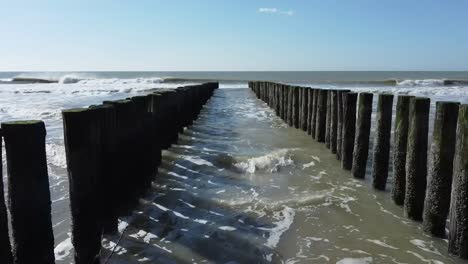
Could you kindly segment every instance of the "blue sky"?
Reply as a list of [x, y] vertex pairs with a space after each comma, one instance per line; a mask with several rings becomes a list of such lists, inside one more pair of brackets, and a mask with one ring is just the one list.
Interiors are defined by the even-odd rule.
[[468, 1], [460, 0], [437, 1], [427, 0], [410, 1], [396, 0], [283, 0], [260, 1], [246, 0], [94, 0], [39, 0], [0, 0], [0, 71], [115, 70], [342, 70], [468, 70]]

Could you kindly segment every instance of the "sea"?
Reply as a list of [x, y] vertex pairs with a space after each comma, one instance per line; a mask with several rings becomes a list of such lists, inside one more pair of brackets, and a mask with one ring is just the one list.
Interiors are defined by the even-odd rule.
[[[372, 134], [366, 180], [357, 180], [340, 168], [340, 164], [324, 145], [316, 142], [306, 133], [289, 127], [248, 89], [248, 81], [261, 80], [311, 87], [333, 89], [348, 89], [359, 92], [406, 94], [431, 98], [430, 126], [432, 126], [436, 101], [455, 101], [468, 104], [468, 72], [363, 71], [317, 72], [0, 72], [0, 121], [39, 119], [45, 122], [47, 130], [46, 147], [51, 194], [56, 263], [73, 263], [73, 248], [71, 244], [68, 181], [66, 167], [61, 110], [98, 104], [105, 100], [115, 100], [148, 93], [160, 88], [170, 88], [218, 80], [220, 88], [206, 104], [197, 120], [181, 134], [179, 142], [163, 153], [163, 162], [149, 192], [142, 199], [133, 214], [119, 219], [119, 234], [105, 237], [103, 244], [110, 263], [338, 263], [468, 263], [447, 254], [447, 239], [434, 238], [422, 232], [421, 224], [405, 218], [401, 207], [394, 205], [390, 198], [392, 182], [391, 173], [386, 191], [376, 191], [371, 188]], [[7, 183], [5, 155], [3, 158], [5, 187]], [[374, 96], [373, 131], [377, 96]]]

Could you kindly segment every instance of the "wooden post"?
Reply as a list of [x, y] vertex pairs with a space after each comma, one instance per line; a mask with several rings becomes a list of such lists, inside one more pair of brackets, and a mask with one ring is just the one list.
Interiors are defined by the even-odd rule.
[[308, 116], [308, 92], [309, 88], [307, 88], [303, 87], [301, 91], [302, 91], [302, 95], [301, 96], [302, 100], [301, 109], [302, 114], [301, 125], [302, 130], [307, 132]]
[[342, 150], [342, 140], [343, 132], [342, 134], [343, 124], [343, 102], [342, 97], [343, 99], [343, 94], [346, 93], [350, 92], [350, 90], [338, 90], [337, 93], [337, 143], [337, 147], [336, 156], [338, 160], [341, 160]]
[[[7, 212], [5, 202], [3, 176], [0, 176], [0, 263], [10, 264], [13, 263], [10, 240], [9, 241], [8, 221]], [[2, 157], [2, 141], [0, 137], [0, 160]], [[0, 163], [0, 175], [3, 175], [3, 167]]]
[[331, 129], [331, 90], [327, 90], [327, 94], [326, 113], [326, 117], [325, 136], [325, 144], [326, 148], [330, 149], [330, 143], [331, 135], [330, 137]]
[[5, 143], [8, 178], [8, 194], [13, 240], [13, 255], [14, 263], [54, 263], [54, 238], [51, 217], [51, 204], [45, 145], [46, 132], [44, 122], [33, 120], [30, 121], [6, 122], [1, 125]]
[[342, 140], [342, 161], [341, 165], [343, 169], [348, 170], [352, 170], [353, 156], [354, 140], [355, 136], [356, 116], [356, 109], [357, 93], [350, 92], [342, 94], [343, 108], [343, 117]]
[[318, 91], [318, 95], [316, 115], [316, 120], [315, 139], [319, 142], [325, 142], [326, 122], [327, 100], [327, 95], [328, 91], [326, 90], [321, 89], [319, 90]]
[[317, 117], [318, 101], [320, 90], [321, 89], [314, 89], [313, 92], [313, 101], [312, 108], [311, 127], [311, 134], [313, 139], [316, 139], [316, 135]]
[[410, 108], [407, 151], [406, 174], [406, 189], [404, 205], [405, 214], [412, 220], [421, 221], [422, 217], [425, 196], [426, 186], [427, 165], [428, 123], [429, 115], [430, 99], [426, 98], [415, 97], [410, 99]]
[[434, 123], [433, 138], [431, 146], [431, 160], [425, 202], [423, 217], [423, 227], [424, 231], [438, 237], [445, 237], [445, 229], [447, 217], [449, 211], [454, 155], [455, 150], [457, 122], [459, 107], [459, 103], [455, 102], [436, 102], [436, 111]]
[[[101, 176], [97, 182], [97, 189], [99, 191], [101, 199], [106, 199], [109, 197], [115, 197], [120, 194], [113, 188], [109, 188], [109, 183], [114, 182], [118, 173], [115, 165], [116, 157], [118, 154], [116, 128], [116, 118], [114, 105], [106, 104], [107, 105], [90, 106], [90, 108], [98, 108], [102, 110], [102, 117], [100, 123], [101, 137], [100, 141], [102, 145], [102, 171]], [[112, 234], [118, 232], [118, 224], [117, 211], [115, 207], [111, 205], [101, 207], [100, 211], [102, 218], [103, 232], [107, 234]]]
[[394, 139], [393, 162], [393, 179], [392, 198], [394, 202], [398, 205], [403, 205], [404, 203], [406, 187], [406, 172], [405, 165], [406, 167], [407, 144], [408, 135], [409, 117], [409, 112], [410, 100], [414, 96], [400, 95], [398, 98], [396, 109], [396, 113], [394, 129]]
[[456, 141], [456, 145], [453, 174], [453, 183], [450, 210], [449, 239], [448, 251], [452, 254], [460, 257], [464, 259], [468, 259], [468, 238], [467, 234], [468, 220], [468, 212], [467, 208], [468, 202], [468, 104], [460, 105]]
[[300, 96], [299, 90], [301, 89], [297, 88], [299, 87], [293, 86], [291, 88], [293, 91], [293, 125], [297, 130], [299, 127], [299, 113], [300, 109], [299, 104], [299, 94]]
[[331, 152], [335, 154], [337, 151], [337, 136], [338, 120], [338, 116], [337, 109], [338, 111], [337, 100], [337, 90], [331, 90], [331, 108], [330, 115], [331, 113], [330, 136], [330, 146]]
[[365, 177], [367, 161], [368, 159], [369, 141], [371, 125], [372, 108], [373, 100], [373, 93], [359, 93], [358, 111], [358, 115], [356, 125], [356, 131], [353, 154], [352, 173], [355, 178], [364, 179]]
[[376, 136], [374, 145], [373, 166], [373, 187], [379, 190], [385, 190], [387, 180], [388, 176], [389, 160], [390, 145], [391, 129], [392, 117], [393, 95], [389, 94], [380, 94], [378, 100], [376, 120], [377, 125], [376, 130]]
[[307, 88], [307, 95], [308, 99], [307, 108], [308, 113], [307, 120], [307, 132], [310, 136], [311, 135], [312, 127], [313, 106], [313, 99], [314, 89], [309, 88], [308, 90]]
[[281, 99], [280, 103], [280, 107], [281, 111], [280, 116], [283, 121], [286, 122], [286, 116], [287, 110], [286, 105], [287, 97], [286, 90], [284, 85], [280, 84], [280, 99]]
[[288, 95], [288, 103], [287, 101], [288, 111], [287, 120], [288, 125], [292, 127], [294, 124], [294, 120], [293, 115], [294, 117], [293, 108], [294, 108], [293, 103], [293, 90], [291, 86], [287, 85]]
[[104, 116], [104, 110], [100, 108], [91, 108], [87, 109], [71, 109], [62, 111], [64, 126], [65, 149], [66, 151], [67, 165], [70, 187], [70, 203], [72, 219], [72, 240], [75, 251], [75, 263], [94, 263], [98, 262], [101, 247], [102, 223], [100, 217], [100, 211], [103, 206], [98, 187], [102, 180], [103, 170], [103, 146], [101, 141], [103, 138], [101, 122]]

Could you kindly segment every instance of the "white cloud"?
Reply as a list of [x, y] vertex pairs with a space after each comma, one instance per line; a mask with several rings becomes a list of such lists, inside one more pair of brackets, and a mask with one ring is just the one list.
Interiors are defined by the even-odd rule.
[[259, 7], [258, 12], [263, 13], [277, 13], [278, 11], [278, 9], [276, 8], [260, 8]]
[[259, 8], [258, 11], [259, 13], [276, 14], [289, 16], [293, 16], [295, 14], [293, 10], [289, 10], [287, 11], [281, 10], [277, 8], [269, 8], [263, 7], [265, 8]]
[[293, 16], [294, 15], [294, 11], [290, 10], [288, 11], [281, 11], [280, 14], [289, 16]]

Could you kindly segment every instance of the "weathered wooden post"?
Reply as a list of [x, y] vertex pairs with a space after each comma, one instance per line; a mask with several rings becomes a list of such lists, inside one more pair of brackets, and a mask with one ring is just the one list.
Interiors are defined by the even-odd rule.
[[358, 115], [356, 125], [356, 131], [353, 154], [352, 173], [355, 178], [364, 179], [365, 177], [367, 160], [368, 160], [369, 141], [371, 125], [372, 108], [373, 98], [373, 93], [359, 93], [358, 111]]
[[312, 114], [311, 121], [311, 134], [313, 139], [316, 139], [316, 132], [317, 120], [317, 116], [318, 110], [317, 112], [318, 107], [318, 103], [320, 91], [320, 89], [314, 89], [313, 94]]
[[331, 90], [327, 90], [327, 94], [326, 113], [326, 117], [325, 136], [325, 144], [326, 148], [330, 149], [330, 143], [331, 135], [330, 137], [331, 129]]
[[102, 203], [100, 195], [99, 184], [102, 180], [103, 170], [103, 146], [101, 141], [103, 138], [101, 122], [104, 116], [104, 109], [100, 108], [89, 108], [87, 109], [70, 109], [62, 111], [64, 126], [65, 150], [66, 150], [67, 166], [70, 187], [70, 203], [72, 219], [72, 240], [75, 251], [75, 263], [94, 263], [98, 262], [101, 247], [102, 223], [102, 219], [100, 218]]
[[280, 116], [280, 112], [281, 102], [280, 98], [279, 85], [276, 83], [272, 85], [274, 85], [275, 101], [275, 112], [277, 116]]
[[44, 122], [33, 120], [2, 123], [2, 131], [5, 143], [8, 178], [8, 194], [13, 240], [13, 255], [14, 263], [54, 263], [54, 238], [51, 217], [51, 206], [45, 144], [46, 132]]
[[[155, 167], [160, 165], [161, 161], [161, 126], [162, 126], [159, 108], [161, 103], [162, 95], [155, 93], [148, 95], [149, 99], [148, 111], [152, 114], [153, 129], [152, 130], [153, 132], [151, 138], [153, 149], [152, 154], [153, 152], [153, 166]], [[190, 113], [187, 113], [186, 117], [186, 121], [187, 125], [191, 123]], [[186, 109], [190, 110], [191, 106], [186, 104]]]
[[[426, 192], [426, 194], [423, 217], [423, 227], [424, 231], [438, 237], [445, 237], [445, 229], [447, 217], [449, 211], [453, 168], [453, 161], [455, 150], [457, 122], [459, 109], [459, 103], [455, 102], [436, 102], [436, 111], [434, 123], [433, 138], [431, 146], [431, 160], [429, 168], [428, 186]], [[468, 155], [468, 152], [464, 154]]]
[[343, 108], [343, 117], [342, 140], [342, 161], [341, 165], [343, 169], [348, 170], [352, 170], [353, 156], [353, 152], [355, 135], [356, 117], [356, 109], [357, 93], [351, 92], [342, 94]]
[[288, 107], [287, 121], [288, 125], [292, 127], [294, 124], [294, 120], [293, 115], [294, 117], [293, 108], [294, 108], [293, 103], [293, 90], [291, 86], [287, 85], [288, 95], [287, 107]]
[[403, 95], [399, 95], [396, 108], [396, 114], [394, 128], [394, 139], [393, 162], [393, 179], [392, 198], [394, 202], [398, 205], [403, 205], [404, 203], [406, 187], [406, 167], [407, 143], [408, 135], [409, 117], [410, 99], [414, 96]]
[[316, 111], [317, 111], [316, 116], [317, 114], [316, 120], [315, 139], [319, 142], [325, 142], [326, 125], [327, 103], [327, 95], [328, 91], [326, 90], [322, 89], [318, 90], [318, 97]]
[[[115, 109], [111, 104], [103, 105], [91, 106], [89, 108], [99, 108], [103, 110], [99, 112], [103, 115], [100, 122], [101, 137], [100, 141], [102, 145], [102, 171], [101, 176], [97, 182], [97, 190], [99, 190], [100, 196], [98, 197], [114, 197], [119, 195], [114, 188], [108, 188], [110, 182], [114, 182], [117, 174], [114, 162], [116, 161], [116, 155], [120, 155], [118, 153], [116, 133], [116, 122]], [[113, 205], [102, 206], [100, 210], [102, 217], [103, 232], [109, 234], [116, 233], [118, 223], [116, 207], [115, 209]]]
[[337, 113], [337, 148], [336, 155], [338, 160], [341, 160], [342, 150], [342, 140], [343, 132], [342, 134], [343, 124], [343, 102], [342, 97], [343, 99], [343, 94], [346, 93], [350, 92], [350, 90], [338, 90], [337, 93], [337, 108], [338, 106]]
[[[0, 263], [10, 264], [13, 263], [10, 240], [9, 241], [8, 220], [7, 213], [4, 196], [4, 189], [3, 176], [0, 176]], [[2, 157], [2, 140], [0, 136], [0, 160]], [[3, 175], [3, 167], [0, 163], [0, 175]], [[0, 132], [1, 134], [1, 129]]]
[[330, 132], [330, 146], [331, 152], [335, 154], [337, 150], [337, 137], [338, 119], [337, 121], [338, 116], [337, 109], [338, 111], [337, 102], [337, 91], [335, 90], [331, 90], [331, 98], [330, 96], [331, 102], [331, 109], [330, 113], [331, 117]]
[[307, 109], [308, 113], [307, 120], [307, 132], [310, 136], [311, 134], [312, 123], [313, 107], [313, 99], [314, 89], [309, 88], [308, 90], [307, 88], [307, 98], [308, 96], [307, 105]]
[[416, 97], [410, 99], [410, 109], [406, 165], [406, 189], [404, 205], [405, 214], [412, 220], [421, 221], [422, 217], [425, 196], [426, 186], [427, 164], [428, 121], [429, 117], [430, 99], [426, 98]]
[[280, 84], [280, 93], [281, 103], [280, 101], [281, 107], [281, 116], [280, 116], [284, 122], [286, 122], [287, 110], [287, 96], [286, 89], [284, 85]]
[[373, 165], [373, 169], [372, 173], [373, 177], [373, 187], [379, 190], [385, 190], [387, 180], [388, 176], [389, 160], [391, 129], [392, 117], [393, 95], [389, 94], [380, 94], [378, 100], [376, 120], [377, 125], [376, 128], [376, 134], [374, 146]]
[[468, 212], [467, 208], [468, 202], [468, 103], [460, 106], [458, 121], [455, 156], [453, 167], [453, 182], [450, 209], [449, 239], [448, 252], [464, 259], [468, 259], [468, 238], [467, 234], [468, 222]]
[[302, 115], [301, 126], [302, 130], [307, 132], [308, 120], [308, 92], [309, 88], [307, 88], [303, 87], [302, 90], [302, 97], [301, 95], [302, 101], [301, 109]]
[[297, 130], [299, 127], [299, 114], [300, 110], [299, 103], [299, 95], [300, 95], [299, 91], [300, 89], [296, 86], [292, 86], [293, 94], [293, 125]]

